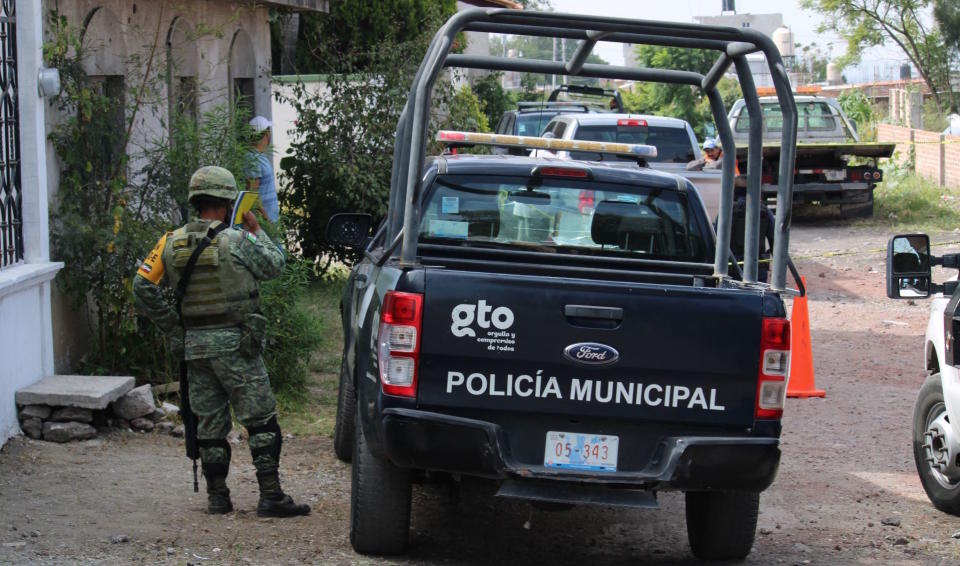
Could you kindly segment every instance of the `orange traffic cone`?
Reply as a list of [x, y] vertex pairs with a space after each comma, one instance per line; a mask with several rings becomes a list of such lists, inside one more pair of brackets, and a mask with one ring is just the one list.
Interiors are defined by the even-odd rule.
[[[816, 389], [815, 384], [810, 327], [807, 300], [807, 296], [794, 298], [791, 320], [791, 358], [790, 375], [787, 390], [787, 396], [794, 398], [825, 397], [825, 391]], [[806, 287], [806, 279], [802, 277], [804, 287]]]

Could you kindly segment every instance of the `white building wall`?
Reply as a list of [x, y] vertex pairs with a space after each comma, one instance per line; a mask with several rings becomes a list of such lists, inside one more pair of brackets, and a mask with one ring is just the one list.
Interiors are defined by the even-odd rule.
[[54, 367], [50, 301], [51, 281], [63, 264], [49, 262], [48, 206], [47, 202], [45, 104], [37, 92], [37, 72], [42, 64], [42, 23], [45, 12], [36, 0], [16, 0], [18, 88], [19, 101], [21, 178], [23, 201], [24, 263], [0, 269], [0, 445], [20, 431], [14, 398], [16, 390], [29, 385], [52, 373]]
[[303, 82], [308, 97], [328, 95], [329, 90], [322, 76], [308, 76], [279, 78], [272, 86], [272, 108], [273, 118], [272, 139], [274, 168], [276, 172], [280, 172], [280, 160], [286, 156], [293, 139], [292, 133], [295, 128], [295, 122], [298, 117], [294, 106], [286, 100], [294, 95], [294, 83], [290, 81], [297, 78]]

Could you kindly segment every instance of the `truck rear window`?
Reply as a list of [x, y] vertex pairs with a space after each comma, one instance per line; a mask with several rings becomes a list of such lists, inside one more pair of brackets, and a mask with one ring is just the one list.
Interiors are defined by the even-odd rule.
[[486, 246], [569, 254], [622, 256], [694, 262], [710, 262], [708, 239], [691, 216], [686, 195], [677, 191], [579, 180], [449, 175], [438, 177], [428, 195], [422, 218], [419, 240], [424, 243]]
[[[838, 129], [839, 118], [833, 115], [829, 106], [822, 102], [802, 102], [797, 104], [798, 118], [798, 129], [809, 131], [833, 131]], [[763, 119], [766, 131], [781, 131], [783, 123], [782, 113], [779, 104], [768, 104], [761, 105]], [[740, 112], [735, 128], [737, 132], [744, 133], [749, 132], [750, 117], [745, 106]]]
[[[694, 155], [692, 142], [685, 128], [680, 128], [657, 126], [619, 126], [612, 124], [608, 125], [580, 125], [575, 134], [575, 139], [580, 140], [654, 145], [657, 149], [658, 157], [646, 160], [652, 162], [687, 163], [699, 157]], [[573, 159], [590, 161], [613, 160], [629, 160], [631, 159], [586, 152], [570, 152]]]
[[515, 135], [538, 137], [543, 133], [553, 117], [558, 115], [561, 111], [543, 111], [539, 112], [534, 112], [526, 114], [518, 114], [516, 124], [516, 131]]

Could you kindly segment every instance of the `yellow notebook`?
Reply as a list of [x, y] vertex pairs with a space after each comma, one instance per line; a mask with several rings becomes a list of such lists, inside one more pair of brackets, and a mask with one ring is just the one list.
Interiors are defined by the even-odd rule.
[[260, 205], [259, 193], [256, 191], [241, 191], [238, 196], [235, 202], [231, 218], [233, 227], [238, 228], [242, 226], [244, 221], [243, 217], [246, 212], [257, 209]]

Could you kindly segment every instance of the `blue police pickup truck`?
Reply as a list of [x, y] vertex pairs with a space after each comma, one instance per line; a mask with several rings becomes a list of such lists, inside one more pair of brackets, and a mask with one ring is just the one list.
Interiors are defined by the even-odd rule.
[[[427, 102], [424, 97], [442, 67], [453, 66], [655, 79], [699, 85], [715, 97], [715, 80], [752, 50], [766, 53], [784, 97], [786, 158], [790, 158], [792, 98], [776, 49], [765, 36], [746, 30], [507, 10], [475, 10], [458, 13], [438, 33], [422, 65], [397, 130], [389, 213], [374, 231], [368, 216], [344, 213], [330, 219], [327, 239], [362, 250], [362, 259], [353, 267], [341, 306], [345, 340], [334, 445], [340, 459], [352, 461], [351, 544], [361, 554], [398, 554], [406, 549], [411, 511], [411, 483], [424, 471], [486, 478], [499, 483], [498, 496], [570, 505], [585, 504], [655, 507], [657, 491], [684, 491], [691, 551], [700, 559], [743, 559], [752, 549], [761, 492], [774, 481], [780, 458], [779, 440], [790, 353], [790, 327], [783, 300], [790, 203], [789, 174], [780, 195], [772, 284], [757, 283], [756, 255], [748, 256], [742, 272], [729, 258], [733, 163], [726, 167], [716, 234], [694, 186], [682, 177], [637, 166], [517, 156], [442, 155], [425, 159]], [[596, 39], [670, 44], [671, 32], [680, 46], [697, 46], [701, 34], [706, 48], [726, 50], [709, 75], [601, 66], [584, 62]], [[582, 38], [581, 53], [567, 64], [450, 54], [448, 50], [460, 31], [505, 31]], [[642, 160], [656, 155], [650, 146], [440, 131], [437, 139], [450, 145], [477, 145], [605, 152]], [[757, 243], [760, 198], [759, 155], [753, 155], [748, 201], [747, 241]], [[732, 149], [732, 131], [718, 118], [721, 141]], [[723, 118], [722, 101], [713, 113]]]

